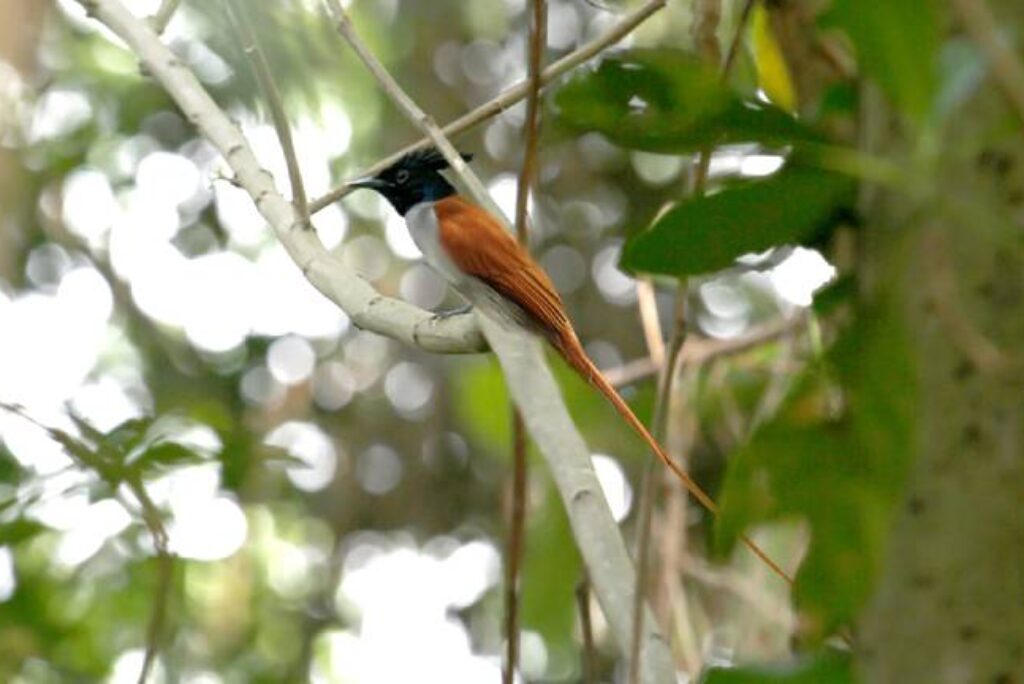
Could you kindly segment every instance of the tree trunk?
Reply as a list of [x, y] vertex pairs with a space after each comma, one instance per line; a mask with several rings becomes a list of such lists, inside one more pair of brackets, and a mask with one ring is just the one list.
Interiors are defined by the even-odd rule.
[[[1024, 129], [989, 74], [969, 103], [955, 114], [937, 164], [940, 199], [921, 209], [904, 197], [889, 197], [870, 210], [865, 269], [870, 274], [890, 273], [894, 252], [901, 276], [894, 281], [919, 372], [916, 451], [902, 507], [897, 511], [887, 554], [875, 594], [859, 625], [858, 663], [864, 682], [902, 682], [1010, 684], [1024, 682], [1024, 335]], [[1018, 0], [988, 0], [1002, 27], [1024, 27], [1024, 4]], [[894, 127], [879, 137], [882, 151], [908, 145]]]

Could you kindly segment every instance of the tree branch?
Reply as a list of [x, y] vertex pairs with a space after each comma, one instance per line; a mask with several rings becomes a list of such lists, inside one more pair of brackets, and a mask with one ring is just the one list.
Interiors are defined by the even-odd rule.
[[[583, 558], [591, 586], [605, 616], [614, 639], [622, 654], [629, 654], [633, 628], [633, 607], [635, 592], [635, 572], [617, 524], [613, 518], [591, 462], [589, 449], [576, 429], [561, 397], [558, 386], [545, 360], [540, 340], [524, 331], [506, 329], [499, 323], [481, 315], [481, 325], [502, 367], [509, 390], [520, 409], [531, 435], [545, 458], [566, 509], [577, 545]], [[648, 684], [675, 683], [674, 668], [668, 648], [648, 609], [644, 611], [645, 616], [640, 655], [642, 681]]]
[[486, 344], [473, 315], [461, 315], [439, 320], [433, 314], [405, 302], [381, 295], [365, 279], [348, 269], [341, 261], [325, 250], [312, 231], [290, 229], [301, 221], [293, 206], [276, 190], [271, 175], [260, 166], [244, 136], [204, 89], [193, 74], [161, 41], [149, 25], [132, 14], [120, 0], [79, 0], [89, 13], [101, 21], [123, 40], [142, 62], [148, 73], [158, 80], [189, 120], [223, 155], [235, 174], [235, 180], [252, 198], [258, 210], [271, 226], [291, 257], [317, 289], [349, 315], [356, 326], [436, 353], [466, 353], [484, 351]]
[[[606, 32], [580, 48], [550, 65], [541, 74], [542, 86], [588, 61], [608, 47], [620, 41], [646, 19], [665, 6], [667, 0], [649, 0], [634, 11], [626, 15]], [[494, 116], [527, 97], [529, 92], [529, 81], [524, 80], [509, 88], [493, 99], [444, 126], [441, 130], [446, 136], [454, 136]], [[392, 164], [405, 154], [427, 146], [432, 142], [428, 136], [381, 160], [359, 173], [355, 177], [372, 176]], [[346, 196], [352, 190], [346, 183], [310, 203], [310, 210], [313, 214]]]
[[229, 0], [229, 13], [234, 17], [243, 42], [243, 50], [249, 61], [270, 111], [273, 124], [281, 146], [286, 165], [292, 192], [292, 201], [304, 226], [308, 228], [309, 214], [308, 203], [290, 127], [280, 95], [265, 55], [258, 43], [249, 16], [240, 0]]
[[157, 12], [150, 18], [151, 26], [157, 34], [162, 34], [170, 22], [181, 3], [181, 0], [163, 0]]
[[[635, 576], [623, 539], [598, 482], [587, 447], [568, 413], [557, 384], [546, 362], [540, 340], [529, 332], [494, 319], [478, 309], [476, 313], [485, 336], [501, 364], [509, 391], [541, 453], [546, 459], [567, 511], [576, 541], [585, 562], [593, 587], [622, 653], [629, 653], [634, 622], [632, 610]], [[336, 27], [402, 112], [428, 135], [479, 204], [491, 208], [497, 218], [507, 221], [475, 175], [435, 123], [403, 90], [361, 40], [339, 0], [325, 0], [333, 16]], [[670, 654], [647, 609], [640, 656], [644, 682], [674, 682], [675, 678]]]
[[995, 19], [984, 0], [952, 0], [952, 5], [959, 16], [967, 32], [986, 56], [991, 65], [994, 78], [1020, 119], [1024, 122], [1024, 66], [998, 34], [999, 30]]
[[[526, 426], [518, 410], [513, 405], [513, 482], [509, 537], [507, 544], [505, 606], [505, 631], [507, 650], [503, 684], [513, 684], [518, 661], [519, 645], [519, 570], [524, 546], [528, 467]], [[537, 174], [540, 115], [539, 98], [541, 84], [540, 80], [547, 34], [547, 0], [532, 0], [532, 19], [529, 39], [528, 76], [530, 87], [527, 103], [527, 115], [524, 127], [525, 154], [518, 181], [515, 221], [517, 239], [524, 249], [528, 249], [527, 209]]]

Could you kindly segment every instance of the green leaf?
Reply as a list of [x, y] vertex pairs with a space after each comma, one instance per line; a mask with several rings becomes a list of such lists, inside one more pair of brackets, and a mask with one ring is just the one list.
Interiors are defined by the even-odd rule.
[[202, 455], [178, 443], [166, 441], [156, 443], [145, 450], [132, 464], [132, 469], [136, 472], [143, 473], [155, 468], [200, 463], [206, 460]]
[[827, 652], [812, 658], [789, 664], [772, 666], [754, 666], [735, 668], [712, 667], [705, 671], [700, 680], [700, 684], [851, 684], [855, 681], [849, 656], [834, 652]]
[[899, 108], [917, 123], [921, 123], [930, 113], [937, 85], [937, 56], [940, 39], [938, 12], [934, 0], [887, 0], [880, 2], [866, 2], [862, 0], [835, 0], [826, 20], [827, 24], [841, 27], [854, 43], [861, 69], [873, 78]]
[[570, 643], [576, 622], [575, 590], [582, 577], [582, 565], [562, 503], [553, 487], [549, 484], [544, 498], [542, 511], [530, 516], [521, 580], [522, 592], [522, 617], [524, 626], [541, 634], [549, 644], [567, 648]]
[[497, 362], [491, 355], [483, 359], [470, 361], [454, 376], [455, 404], [457, 415], [471, 438], [478, 443], [491, 447], [499, 445], [496, 452], [494, 448], [489, 448], [484, 452], [503, 459], [509, 458], [507, 446], [511, 437], [510, 405], [505, 389], [503, 375]]
[[600, 61], [595, 69], [576, 76], [556, 93], [555, 102], [559, 119], [570, 128], [580, 132], [598, 131], [621, 146], [660, 153], [689, 153], [714, 144], [753, 142], [775, 145], [815, 137], [810, 131], [781, 109], [759, 101], [745, 101], [724, 85], [717, 73], [685, 52], [669, 49], [636, 49], [615, 54]]
[[[892, 511], [903, 489], [909, 458], [914, 449], [915, 377], [906, 335], [896, 306], [859, 307], [855, 324], [845, 331], [829, 353], [827, 371], [813, 370], [802, 378], [776, 418], [761, 428], [748, 444], [732, 455], [721, 497], [721, 513], [716, 526], [716, 547], [730, 550], [742, 532], [752, 524], [798, 517], [809, 521], [812, 541], [795, 579], [794, 594], [805, 638], [816, 642], [855, 618], [870, 594], [881, 562]], [[814, 408], [815, 404], [827, 406], [828, 383], [839, 381], [846, 410], [839, 416]]]
[[811, 239], [826, 225], [850, 194], [853, 185], [845, 178], [831, 173], [795, 166], [789, 166], [767, 179], [732, 185], [715, 194], [687, 199], [661, 216], [650, 229], [633, 237], [625, 246], [621, 266], [628, 270], [679, 276], [711, 272], [728, 266], [739, 256], [779, 245], [797, 243]]
[[119, 455], [126, 456], [140, 444], [153, 423], [153, 418], [138, 418], [124, 421], [104, 436], [104, 441], [112, 447]]
[[38, 522], [23, 518], [19, 518], [9, 522], [0, 523], [0, 546], [10, 545], [14, 545], [32, 538], [48, 529], [47, 527]]

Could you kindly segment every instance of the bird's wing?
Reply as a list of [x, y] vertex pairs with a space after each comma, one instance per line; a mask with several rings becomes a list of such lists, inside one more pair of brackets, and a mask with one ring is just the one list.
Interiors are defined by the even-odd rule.
[[454, 264], [464, 272], [476, 277], [519, 306], [544, 330], [558, 337], [571, 327], [562, 302], [549, 277], [492, 215], [457, 195], [439, 200], [434, 208], [438, 221], [440, 243]]

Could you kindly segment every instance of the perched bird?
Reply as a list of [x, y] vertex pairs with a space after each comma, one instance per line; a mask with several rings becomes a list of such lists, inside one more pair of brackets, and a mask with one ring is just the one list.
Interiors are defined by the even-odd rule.
[[[405, 220], [412, 237], [430, 266], [439, 273], [473, 306], [493, 316], [522, 327], [546, 338], [572, 368], [603, 394], [667, 467], [671, 469], [696, 499], [712, 513], [717, 513], [717, 505], [663, 449], [586, 354], [567, 315], [561, 299], [548, 276], [494, 216], [458, 194], [441, 172], [448, 167], [448, 162], [436, 149], [429, 148], [410, 153], [376, 175], [351, 181], [349, 187], [372, 189], [382, 194]], [[748, 539], [748, 546], [784, 578], [786, 574]], [[472, 156], [462, 155], [468, 162]]]

